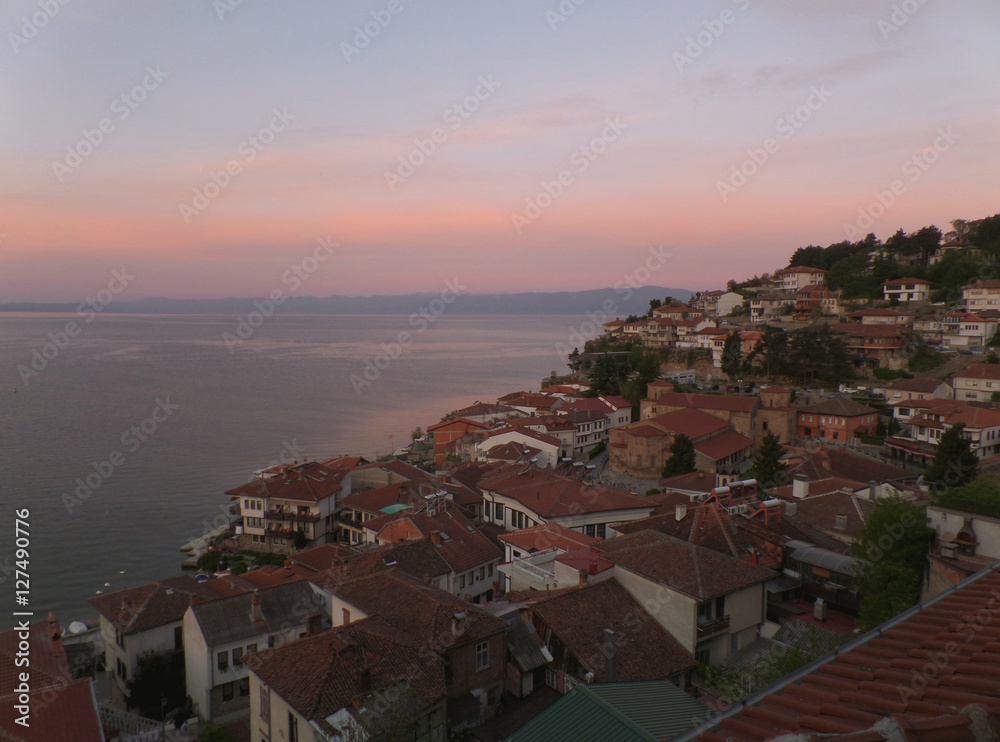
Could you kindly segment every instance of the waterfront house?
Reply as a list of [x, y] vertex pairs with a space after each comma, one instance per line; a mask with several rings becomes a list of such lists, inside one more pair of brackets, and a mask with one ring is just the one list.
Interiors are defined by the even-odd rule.
[[928, 301], [930, 297], [931, 284], [927, 280], [910, 277], [904, 277], [887, 281], [882, 284], [884, 300], [890, 300], [895, 299], [900, 302]]

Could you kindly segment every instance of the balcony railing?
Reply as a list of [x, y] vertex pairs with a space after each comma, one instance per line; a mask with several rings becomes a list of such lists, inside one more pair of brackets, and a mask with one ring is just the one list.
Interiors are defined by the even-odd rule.
[[320, 514], [304, 513], [299, 513], [294, 511], [272, 510], [266, 512], [264, 517], [269, 521], [285, 521], [308, 522], [318, 522], [321, 518]]
[[699, 624], [697, 628], [697, 638], [701, 639], [728, 630], [730, 623], [730, 615], [725, 615], [716, 619]]

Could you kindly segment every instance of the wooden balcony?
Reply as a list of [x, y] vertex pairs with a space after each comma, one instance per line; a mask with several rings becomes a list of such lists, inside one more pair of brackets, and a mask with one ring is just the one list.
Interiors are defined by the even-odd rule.
[[318, 522], [321, 518], [319, 514], [303, 513], [299, 513], [294, 511], [276, 510], [266, 511], [264, 516], [266, 520], [274, 522], [288, 521], [301, 522]]
[[697, 629], [697, 638], [700, 640], [728, 630], [730, 625], [730, 615], [725, 615], [716, 619], [703, 623], [699, 622]]

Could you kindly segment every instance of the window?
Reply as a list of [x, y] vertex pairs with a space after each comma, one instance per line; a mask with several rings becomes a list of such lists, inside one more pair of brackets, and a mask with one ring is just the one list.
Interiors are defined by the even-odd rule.
[[242, 665], [243, 647], [239, 647], [232, 650], [232, 663], [234, 667], [238, 667]]
[[711, 660], [711, 654], [710, 647], [705, 647], [703, 648], [698, 648], [695, 654], [696, 662], [705, 665], [709, 665]]
[[466, 578], [465, 574], [461, 574], [459, 578], [459, 588], [465, 588], [466, 584]]
[[269, 722], [270, 715], [269, 696], [269, 689], [265, 686], [261, 685], [259, 689], [260, 697], [260, 716], [265, 722]]
[[174, 628], [174, 647], [175, 651], [179, 651], [183, 649], [183, 635], [182, 628], [183, 627], [179, 626]]
[[476, 668], [478, 672], [489, 667], [489, 641], [480, 642], [476, 647]]
[[239, 693], [240, 697], [245, 697], [249, 695], [250, 691], [249, 681], [249, 677], [245, 677], [239, 681]]
[[223, 651], [218, 653], [217, 657], [218, 669], [221, 671], [227, 670], [229, 666], [229, 656], [228, 652]]
[[232, 701], [234, 697], [234, 682], [228, 682], [222, 685], [222, 695], [223, 701]]
[[497, 502], [499, 503], [495, 503], [495, 519], [502, 523], [504, 519], [504, 504]]
[[276, 635], [272, 635], [268, 637], [268, 647], [273, 649], [276, 645]]
[[488, 567], [488, 577], [492, 577], [494, 573], [494, 566], [491, 562]]
[[479, 578], [477, 579], [481, 580], [485, 579], [486, 574], [485, 573], [485, 567], [480, 567], [479, 572]]
[[247, 654], [251, 654], [257, 652], [258, 644], [254, 643], [247, 646], [246, 651]]
[[288, 716], [288, 738], [289, 742], [298, 742], [297, 723], [297, 719], [290, 710]]

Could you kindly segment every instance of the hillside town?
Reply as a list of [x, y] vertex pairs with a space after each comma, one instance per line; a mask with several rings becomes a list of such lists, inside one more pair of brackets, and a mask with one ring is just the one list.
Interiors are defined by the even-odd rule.
[[[382, 460], [342, 455], [280, 463], [213, 497], [226, 504], [228, 519], [191, 558], [198, 571], [91, 597], [100, 624], [68, 631], [54, 615], [29, 627], [33, 657], [45, 657], [49, 714], [39, 716], [53, 742], [238, 740], [243, 741], [454, 740], [762, 740], [793, 732], [801, 739], [991, 740], [1000, 726], [1000, 488], [1000, 279], [990, 275], [1000, 248], [1000, 215], [976, 222], [956, 222], [951, 236], [926, 232], [797, 250], [788, 266], [754, 279], [651, 305], [648, 315], [608, 319], [603, 334], [569, 356], [567, 373], [457, 409], [413, 432], [411, 444]], [[19, 637], [6, 631], [3, 651], [14, 654]]]

